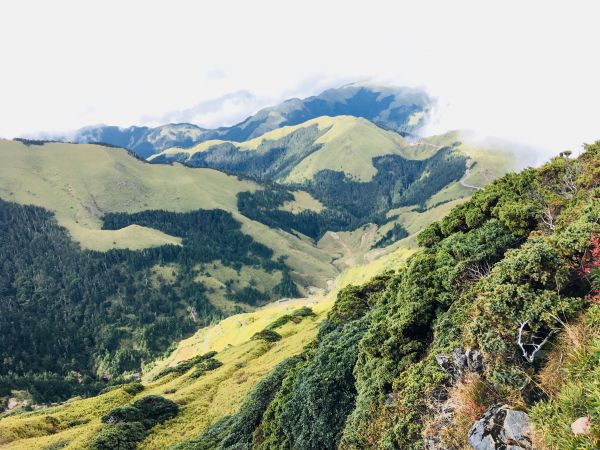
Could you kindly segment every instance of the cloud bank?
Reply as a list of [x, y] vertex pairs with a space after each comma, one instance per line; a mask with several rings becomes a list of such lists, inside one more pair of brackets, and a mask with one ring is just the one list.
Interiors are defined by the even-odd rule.
[[10, 137], [41, 132], [63, 132], [91, 124], [142, 125], [184, 121], [208, 127], [234, 124], [259, 109], [289, 97], [313, 95], [325, 89], [358, 80], [369, 80], [377, 83], [425, 87], [440, 103], [435, 119], [430, 125], [431, 133], [463, 127], [541, 147], [554, 153], [566, 148], [577, 149], [582, 142], [600, 139], [597, 107], [600, 103], [597, 51], [598, 44], [596, 19], [600, 12], [600, 4], [590, 1], [554, 2], [409, 1], [327, 2], [310, 0], [294, 5], [278, 1], [191, 2], [182, 0], [169, 1], [83, 2], [60, 0], [50, 2], [25, 0], [0, 4], [4, 24], [0, 29], [0, 42], [11, 43], [3, 48], [0, 76], [0, 136]]

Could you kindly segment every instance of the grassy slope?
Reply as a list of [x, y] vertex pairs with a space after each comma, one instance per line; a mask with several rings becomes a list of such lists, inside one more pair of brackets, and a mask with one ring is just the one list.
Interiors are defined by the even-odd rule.
[[[423, 212], [414, 211], [415, 207], [405, 207], [390, 211], [387, 216], [398, 215], [398, 219], [385, 224], [374, 233], [366, 226], [353, 232], [328, 233], [319, 241], [319, 245], [333, 254], [337, 251], [340, 256], [334, 262], [343, 271], [330, 286], [333, 292], [349, 284], [363, 284], [378, 274], [388, 270], [394, 270], [416, 250], [417, 246], [415, 235], [428, 225], [444, 216], [455, 206], [466, 201], [466, 198], [451, 201], [429, 209]], [[400, 224], [412, 235], [387, 247], [370, 249], [370, 246], [365, 246], [365, 240], [372, 244], [382, 237], [396, 223]], [[333, 235], [338, 236], [335, 240]]]
[[[462, 142], [457, 148], [469, 157], [470, 169], [460, 182], [452, 183], [430, 198], [425, 205], [430, 209], [424, 213], [416, 213], [413, 208], [398, 208], [387, 215], [399, 214], [399, 218], [385, 225], [375, 232], [368, 226], [349, 232], [328, 233], [319, 241], [318, 246], [334, 257], [334, 264], [341, 270], [351, 270], [354, 265], [362, 266], [393, 252], [399, 247], [409, 249], [414, 245], [413, 239], [386, 249], [370, 250], [370, 246], [385, 234], [396, 223], [400, 223], [412, 234], [447, 213], [453, 206], [468, 199], [477, 189], [473, 187], [485, 186], [494, 179], [519, 167], [512, 150], [515, 144], [498, 140], [477, 140], [473, 134], [465, 131], [455, 131], [413, 142], [409, 142], [396, 133], [384, 130], [366, 120], [348, 116], [329, 117], [323, 116], [298, 125], [282, 127], [243, 143], [232, 143], [243, 150], [254, 150], [265, 140], [276, 140], [300, 128], [315, 125], [326, 132], [316, 140], [315, 144], [322, 144], [322, 148], [300, 162], [285, 181], [301, 181], [311, 177], [321, 169], [341, 170], [357, 179], [364, 181], [371, 179], [375, 172], [372, 162], [374, 156], [385, 154], [397, 154], [410, 159], [420, 159], [432, 156], [443, 146], [450, 146], [456, 142]], [[295, 195], [296, 199], [292, 204], [287, 204], [281, 209], [292, 210], [311, 209], [319, 211], [320, 204], [303, 192], [306, 196]], [[165, 154], [187, 153], [191, 155], [199, 151], [205, 151], [217, 142], [209, 143], [205, 142], [191, 149], [168, 149]], [[388, 267], [388, 262], [380, 261], [379, 267]], [[394, 260], [391, 256], [385, 260]]]
[[238, 273], [234, 268], [224, 266], [219, 260], [212, 263], [203, 265], [199, 268], [201, 272], [195, 279], [200, 282], [205, 286], [213, 289], [209, 296], [213, 304], [226, 311], [230, 311], [238, 304], [226, 298], [226, 282], [233, 281], [231, 285], [234, 291], [239, 291], [245, 287], [260, 283], [260, 290], [266, 292], [271, 292], [274, 287], [281, 281], [281, 272], [276, 272], [268, 273], [264, 269], [247, 266], [242, 266]]
[[484, 187], [492, 181], [510, 171], [521, 169], [527, 165], [535, 163], [534, 159], [526, 160], [524, 152], [519, 152], [519, 159], [516, 154], [517, 144], [493, 138], [478, 139], [473, 132], [457, 130], [440, 135], [428, 137], [422, 140], [420, 145], [438, 146], [446, 146], [456, 142], [462, 143], [456, 148], [469, 157], [470, 168], [463, 178], [458, 182], [452, 183], [430, 198], [427, 202], [427, 206], [430, 207], [439, 203], [467, 197], [475, 192], [475, 187]]
[[319, 201], [313, 197], [306, 191], [293, 191], [294, 200], [292, 201], [286, 202], [278, 209], [291, 212], [295, 214], [299, 213], [306, 210], [314, 211], [318, 213], [324, 209], [324, 205]]
[[209, 209], [219, 208], [231, 212], [236, 219], [242, 222], [242, 231], [274, 250], [275, 255], [289, 255], [288, 263], [306, 285], [323, 286], [327, 280], [335, 276], [336, 270], [330, 263], [331, 258], [309, 242], [249, 220], [237, 212], [236, 194], [241, 191], [254, 191], [258, 185], [209, 169], [191, 169], [178, 164], [172, 166], [147, 164], [130, 156], [125, 150], [94, 145], [80, 145], [52, 143], [41, 146], [26, 146], [20, 142], [0, 140], [0, 197], [6, 200], [45, 207], [56, 213], [59, 224], [66, 227], [76, 241], [86, 248], [101, 250], [118, 247], [139, 248], [179, 242], [178, 238], [151, 229], [136, 227], [115, 231], [100, 230], [102, 213], [114, 211], [133, 212], [149, 209], [162, 209], [181, 212], [204, 208]]
[[[433, 156], [442, 146], [449, 146], [456, 142], [461, 142], [457, 149], [469, 156], [471, 167], [463, 179], [446, 187], [427, 202], [428, 207], [444, 202], [471, 196], [477, 187], [483, 187], [496, 178], [511, 170], [519, 169], [535, 161], [518, 160], [515, 155], [517, 144], [497, 139], [479, 139], [470, 131], [454, 131], [413, 142], [409, 142], [396, 133], [385, 130], [364, 119], [348, 116], [329, 117], [323, 116], [295, 126], [287, 126], [268, 132], [261, 136], [242, 143], [231, 142], [242, 150], [256, 150], [264, 140], [277, 140], [300, 128], [317, 125], [320, 130], [327, 130], [314, 142], [322, 147], [299, 162], [283, 182], [301, 182], [312, 178], [318, 171], [326, 169], [340, 171], [357, 180], [370, 181], [377, 171], [371, 162], [373, 157], [389, 154], [396, 154], [409, 159], [423, 159]], [[186, 153], [190, 156], [198, 152], [206, 151], [212, 146], [226, 141], [208, 141], [189, 149], [172, 148], [164, 151], [165, 156]]]
[[[300, 182], [312, 178], [319, 170], [328, 169], [342, 171], [351, 177], [363, 181], [370, 181], [377, 171], [371, 162], [373, 157], [389, 154], [397, 154], [412, 159], [425, 159], [437, 151], [437, 147], [424, 145], [411, 145], [397, 133], [385, 130], [364, 119], [351, 116], [341, 116], [333, 117], [323, 116], [303, 123], [299, 125], [283, 127], [266, 133], [261, 136], [242, 143], [231, 142], [242, 150], [256, 150], [262, 141], [269, 140], [277, 140], [300, 128], [317, 125], [319, 130], [328, 130], [314, 142], [323, 146], [307, 157], [298, 164], [283, 182]], [[225, 141], [208, 141], [189, 149], [172, 148], [164, 151], [162, 155], [173, 155], [181, 153], [186, 153], [191, 156], [195, 153], [208, 150], [211, 146]]]
[[[196, 335], [181, 342], [176, 350], [166, 359], [158, 362], [144, 377], [145, 390], [136, 397], [152, 394], [162, 395], [179, 403], [182, 408], [177, 418], [153, 429], [139, 448], [146, 449], [164, 448], [169, 444], [195, 436], [210, 423], [237, 410], [248, 392], [259, 379], [287, 357], [299, 353], [305, 345], [315, 337], [318, 325], [331, 306], [331, 301], [305, 300], [276, 303], [255, 312], [229, 317], [217, 325], [200, 330]], [[76, 400], [48, 409], [6, 417], [0, 420], [0, 445], [7, 449], [26, 449], [39, 448], [62, 441], [69, 441], [68, 449], [84, 448], [85, 444], [100, 426], [100, 417], [112, 408], [129, 403], [134, 397], [117, 388], [105, 394], [82, 400]], [[190, 380], [187, 373], [180, 376], [167, 376], [152, 383], [149, 379], [161, 369], [191, 357], [211, 350], [218, 351], [217, 359], [222, 362], [223, 366], [195, 380]], [[263, 329], [277, 318], [297, 308], [302, 305], [310, 305], [318, 316], [304, 319], [300, 324], [290, 323], [277, 330], [284, 338], [273, 345], [250, 340], [254, 333]], [[74, 420], [90, 422], [77, 425], [71, 424]], [[176, 391], [165, 395], [166, 390]]]

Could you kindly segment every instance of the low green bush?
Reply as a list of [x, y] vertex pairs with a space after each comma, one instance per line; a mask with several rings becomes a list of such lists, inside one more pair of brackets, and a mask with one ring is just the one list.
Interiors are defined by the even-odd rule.
[[214, 351], [213, 351], [200, 355], [194, 357], [180, 362], [175, 366], [171, 367], [167, 367], [163, 369], [156, 375], [152, 378], [153, 382], [170, 374], [177, 374], [179, 375], [184, 373], [191, 369], [194, 366], [206, 360], [214, 358], [218, 353]]
[[251, 339], [256, 340], [262, 340], [268, 342], [276, 342], [282, 339], [282, 336], [278, 333], [272, 330], [268, 329], [265, 329], [261, 331], [256, 333], [255, 333]]
[[94, 450], [135, 450], [139, 441], [143, 440], [146, 435], [146, 429], [140, 422], [123, 422], [111, 425], [105, 425], [99, 433], [93, 437], [90, 443], [90, 448]]
[[114, 424], [124, 422], [141, 422], [142, 418], [142, 414], [140, 410], [133, 406], [124, 406], [115, 408], [105, 415], [101, 419], [103, 423]]
[[123, 390], [127, 393], [131, 395], [136, 395], [136, 394], [141, 392], [144, 390], [144, 386], [140, 383], [138, 382], [134, 382], [123, 386]]
[[178, 405], [172, 401], [158, 395], [151, 395], [140, 398], [131, 404], [113, 409], [102, 418], [103, 426], [98, 434], [93, 437], [90, 446], [93, 450], [128, 450], [137, 448], [137, 443], [146, 437], [146, 431], [161, 423], [174, 417], [178, 414]]

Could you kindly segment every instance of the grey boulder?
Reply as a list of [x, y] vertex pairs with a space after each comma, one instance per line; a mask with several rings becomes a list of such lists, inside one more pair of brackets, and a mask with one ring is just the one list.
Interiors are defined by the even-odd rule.
[[512, 409], [506, 405], [495, 405], [488, 410], [473, 426], [468, 434], [468, 441], [472, 448], [476, 450], [513, 450], [532, 449], [529, 420], [525, 412]]

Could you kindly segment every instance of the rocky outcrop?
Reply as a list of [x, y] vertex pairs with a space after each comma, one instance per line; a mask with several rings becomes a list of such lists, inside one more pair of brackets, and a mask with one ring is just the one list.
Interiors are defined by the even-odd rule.
[[482, 352], [476, 349], [468, 349], [466, 350], [462, 347], [458, 347], [453, 350], [451, 355], [439, 354], [435, 356], [436, 362], [450, 377], [443, 386], [432, 392], [428, 399], [428, 403], [427, 407], [432, 418], [428, 424], [428, 431], [423, 435], [424, 448], [427, 450], [445, 450], [449, 447], [444, 443], [442, 438], [443, 430], [452, 426], [457, 405], [454, 399], [448, 397], [448, 394], [454, 385], [464, 376], [471, 374], [478, 376], [482, 375], [485, 370], [485, 364]]
[[485, 365], [482, 352], [476, 349], [468, 349], [466, 350], [462, 347], [457, 347], [453, 352], [451, 357], [444, 355], [436, 355], [435, 358], [440, 367], [454, 378], [456, 379], [468, 371], [476, 374], [482, 374], [485, 370]]
[[478, 450], [513, 450], [532, 449], [528, 416], [525, 412], [512, 409], [506, 405], [495, 405], [488, 410], [473, 426], [468, 434], [468, 440], [473, 449]]

